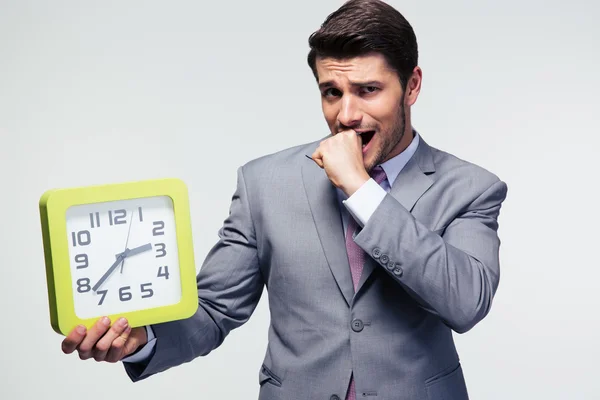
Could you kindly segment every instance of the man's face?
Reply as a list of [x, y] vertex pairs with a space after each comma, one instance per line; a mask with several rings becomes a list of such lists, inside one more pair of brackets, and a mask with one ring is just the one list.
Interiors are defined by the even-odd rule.
[[325, 118], [332, 134], [352, 129], [362, 133], [364, 166], [367, 171], [398, 154], [407, 146], [407, 139], [412, 139], [412, 135], [408, 134], [406, 139], [402, 141], [409, 119], [404, 120], [404, 94], [397, 73], [390, 68], [382, 55], [376, 54], [347, 59], [318, 58], [316, 62], [319, 86], [322, 96], [322, 107]]

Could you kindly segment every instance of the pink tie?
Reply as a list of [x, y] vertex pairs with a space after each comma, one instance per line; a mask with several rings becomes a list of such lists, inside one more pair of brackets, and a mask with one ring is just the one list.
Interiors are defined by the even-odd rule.
[[[351, 215], [348, 220], [348, 227], [346, 233], [346, 245], [354, 288], [356, 290], [359, 280], [361, 276], [365, 259], [365, 251], [354, 242], [353, 235], [359, 226]], [[386, 178], [386, 175], [384, 171], [380, 166], [376, 166], [370, 173], [371, 177], [380, 185]], [[351, 379], [346, 400], [356, 400], [355, 384], [352, 376]]]

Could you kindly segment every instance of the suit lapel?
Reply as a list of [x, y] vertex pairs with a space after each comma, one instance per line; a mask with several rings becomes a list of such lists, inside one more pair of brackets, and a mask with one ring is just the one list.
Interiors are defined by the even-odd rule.
[[326, 173], [311, 160], [305, 159], [302, 165], [302, 173], [305, 190], [322, 247], [334, 278], [348, 305], [350, 305], [354, 295], [354, 291], [346, 249], [342, 220], [339, 208], [336, 189], [327, 177]]
[[390, 194], [397, 200], [410, 212], [419, 198], [425, 193], [433, 183], [433, 179], [428, 176], [435, 171], [435, 167], [432, 154], [431, 149], [421, 136], [419, 138], [419, 145], [415, 153], [411, 159], [401, 171], [394, 182], [391, 189]]
[[[419, 136], [419, 145], [413, 156], [399, 174], [393, 184], [390, 193], [405, 209], [411, 212], [416, 202], [429, 188], [433, 183], [433, 179], [428, 176], [435, 171], [435, 167], [432, 154], [431, 149], [423, 139]], [[358, 292], [376, 267], [376, 262], [367, 256], [362, 275], [357, 287]]]

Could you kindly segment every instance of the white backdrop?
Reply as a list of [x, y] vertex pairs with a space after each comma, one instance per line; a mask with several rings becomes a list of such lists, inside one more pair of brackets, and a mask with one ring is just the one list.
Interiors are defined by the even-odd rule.
[[[229, 208], [237, 167], [258, 156], [323, 137], [327, 129], [321, 113], [318, 91], [306, 62], [307, 38], [342, 1], [324, 0], [297, 1], [266, 0], [222, 2], [212, 1], [0, 1], [0, 247], [1, 257], [0, 304], [3, 319], [0, 331], [0, 399], [105, 399], [109, 396], [144, 399], [181, 398], [254, 399], [258, 392], [258, 370], [264, 354], [269, 317], [265, 297], [248, 323], [237, 330], [213, 354], [132, 385], [121, 365], [86, 362], [60, 352], [60, 337], [50, 328], [38, 207], [39, 197], [46, 189], [174, 176], [186, 181], [190, 190], [197, 269], [215, 240]], [[560, 1], [505, 0], [501, 2], [393, 0], [393, 4], [409, 19], [417, 34], [424, 79], [421, 95], [413, 110], [414, 125], [430, 144], [491, 170], [509, 184], [509, 194], [500, 216], [502, 278], [491, 314], [471, 331], [455, 337], [472, 399], [600, 399], [598, 328], [599, 317], [598, 170], [600, 35], [598, 3], [584, 0]]]

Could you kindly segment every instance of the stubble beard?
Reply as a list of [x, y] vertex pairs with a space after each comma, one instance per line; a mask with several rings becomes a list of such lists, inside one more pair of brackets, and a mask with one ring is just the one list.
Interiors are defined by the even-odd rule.
[[375, 154], [374, 161], [364, 167], [369, 174], [373, 168], [385, 161], [388, 156], [402, 140], [405, 134], [406, 120], [404, 102], [405, 92], [403, 92], [401, 98], [400, 105], [400, 109], [395, 122], [391, 129], [391, 135], [381, 135], [383, 141]]

